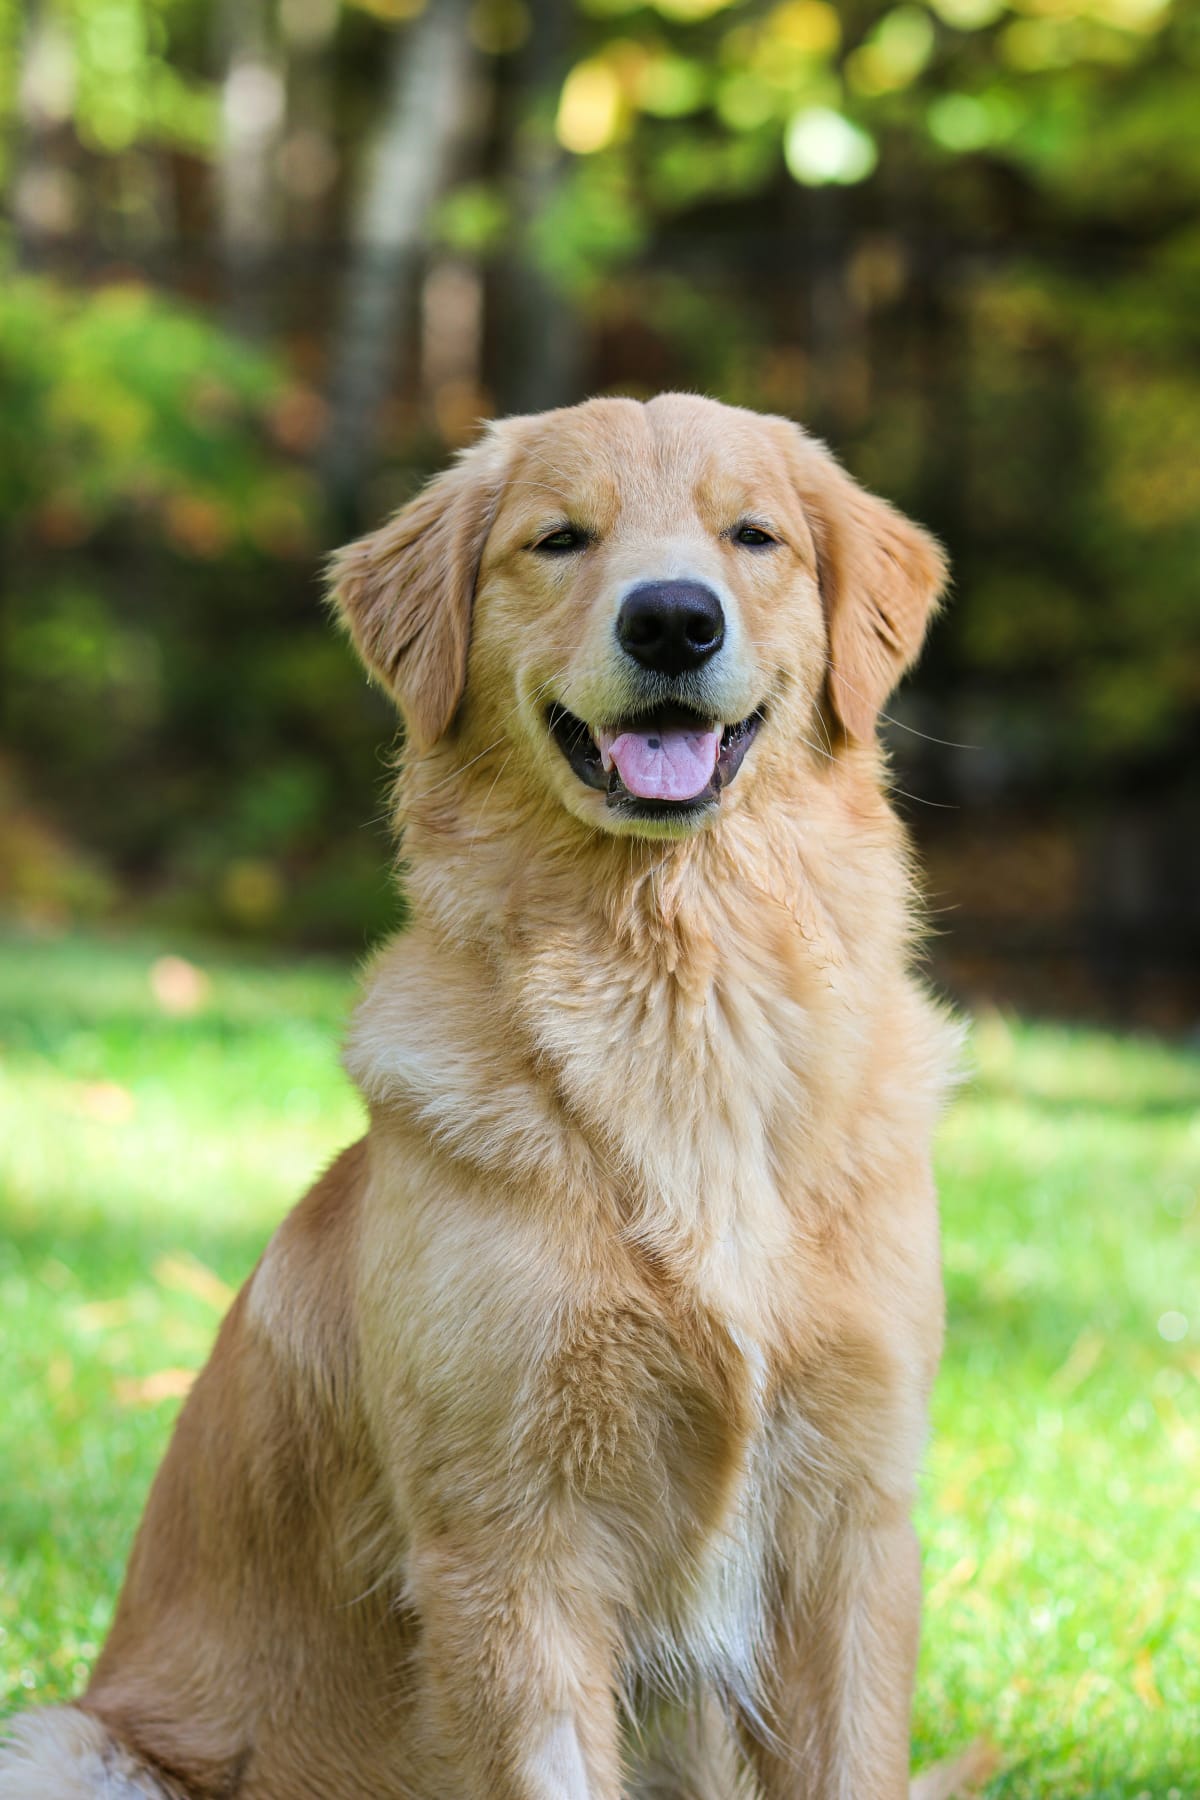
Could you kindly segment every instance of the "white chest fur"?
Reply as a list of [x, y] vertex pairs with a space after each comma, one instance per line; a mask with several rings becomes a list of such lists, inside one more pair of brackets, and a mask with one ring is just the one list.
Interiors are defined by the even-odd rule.
[[712, 1686], [750, 1712], [761, 1689], [759, 1672], [763, 1657], [773, 1529], [768, 1460], [760, 1444], [749, 1457], [720, 1527], [706, 1540], [693, 1564], [672, 1571], [668, 1590], [652, 1595], [644, 1613], [631, 1624], [628, 1650], [633, 1669], [653, 1690], [684, 1701], [704, 1684]]

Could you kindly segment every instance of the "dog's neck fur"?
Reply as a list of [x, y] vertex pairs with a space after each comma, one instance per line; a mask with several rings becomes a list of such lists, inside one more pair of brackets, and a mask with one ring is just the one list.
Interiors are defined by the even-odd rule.
[[[400, 783], [412, 926], [380, 963], [353, 1030], [347, 1065], [373, 1106], [402, 1111], [492, 1173], [584, 1191], [604, 1186], [628, 1227], [657, 1248], [726, 1244], [742, 1231], [770, 1245], [771, 1221], [741, 1218], [742, 1196], [802, 1187], [806, 1165], [842, 1169], [847, 1187], [857, 1186], [851, 1121], [862, 1109], [861, 1088], [882, 1057], [907, 1059], [903, 1138], [912, 1137], [912, 1084], [933, 1111], [942, 1071], [917, 1047], [931, 1036], [925, 1001], [896, 973], [911, 931], [911, 894], [904, 835], [879, 791], [879, 766], [873, 749], [830, 779], [799, 770], [793, 794], [755, 816], [752, 795], [709, 830], [683, 842], [651, 842], [587, 833], [549, 797], [544, 807], [504, 792], [504, 770], [473, 769], [467, 800], [436, 769], [419, 766]], [[459, 1008], [433, 998], [448, 991], [451, 970], [463, 997]], [[426, 1009], [421, 969], [438, 966]], [[827, 1193], [805, 1196], [809, 1207], [839, 1203]], [[399, 958], [403, 979], [389, 979], [389, 958]]]

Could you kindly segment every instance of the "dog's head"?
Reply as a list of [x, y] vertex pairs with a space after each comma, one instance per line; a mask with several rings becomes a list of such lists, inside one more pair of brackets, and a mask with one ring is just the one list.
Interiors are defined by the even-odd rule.
[[503, 746], [578, 820], [616, 835], [689, 836], [798, 757], [873, 741], [878, 711], [919, 648], [946, 574], [934, 540], [851, 480], [823, 447], [790, 423], [691, 396], [664, 395], [648, 403], [613, 399], [501, 422], [382, 529], [342, 551], [334, 564], [333, 589], [364, 662], [391, 690], [405, 719], [409, 758], [438, 754], [449, 736], [465, 757]]

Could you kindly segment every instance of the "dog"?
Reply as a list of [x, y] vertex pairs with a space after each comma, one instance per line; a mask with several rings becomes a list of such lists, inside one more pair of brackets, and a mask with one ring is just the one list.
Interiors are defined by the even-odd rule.
[[336, 557], [331, 587], [356, 648], [401, 711], [405, 745], [396, 795], [412, 923], [370, 966], [345, 1053], [370, 1123], [283, 1223], [238, 1297], [182, 1412], [138, 1532], [112, 1630], [81, 1700], [26, 1716], [0, 1761], [3, 1800], [710, 1800], [898, 1800], [907, 1795], [920, 1581], [910, 1513], [944, 1322], [930, 1138], [955, 1057], [956, 1030], [909, 972], [918, 929], [907, 840], [888, 803], [877, 715], [919, 649], [947, 578], [941, 549], [796, 426], [691, 395], [614, 399], [497, 423], [389, 523]]

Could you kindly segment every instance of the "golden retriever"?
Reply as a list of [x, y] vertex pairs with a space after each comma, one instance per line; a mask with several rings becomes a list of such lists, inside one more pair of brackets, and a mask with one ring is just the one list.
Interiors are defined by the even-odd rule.
[[0, 1765], [4, 1800], [614, 1800], [625, 1794], [676, 1800], [899, 1800], [906, 1795], [920, 1575], [910, 1515], [943, 1312], [930, 1143], [955, 1036], [908, 972], [915, 918], [906, 839], [887, 802], [876, 715], [920, 645], [946, 573], [939, 549], [792, 423], [669, 394], [645, 404], [621, 398], [499, 423], [384, 528], [338, 556], [333, 589], [361, 657], [397, 700], [407, 735], [398, 799], [413, 924], [372, 964], [346, 1052], [371, 1122], [281, 1226], [236, 1301], [179, 1420], [137, 1536], [111, 1634], [81, 1701], [23, 1719]]

